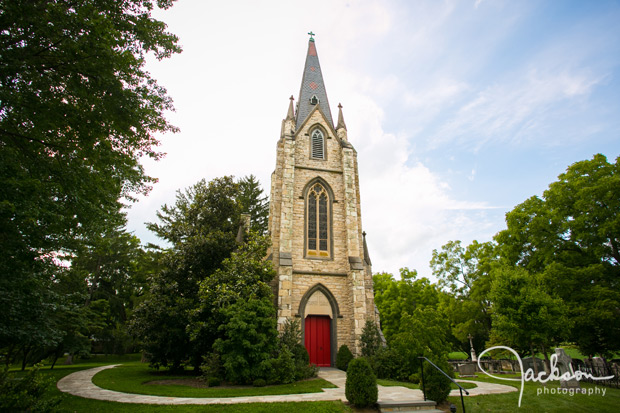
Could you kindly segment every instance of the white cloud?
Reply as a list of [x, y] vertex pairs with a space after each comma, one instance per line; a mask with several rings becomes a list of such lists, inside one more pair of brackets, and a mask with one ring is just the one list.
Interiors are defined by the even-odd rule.
[[449, 240], [489, 237], [490, 222], [479, 213], [490, 208], [486, 203], [461, 201], [453, 198], [448, 184], [440, 179], [428, 167], [417, 161], [412, 161], [415, 157], [406, 138], [385, 132], [382, 128], [383, 111], [369, 98], [363, 95], [357, 95], [348, 107], [346, 120], [351, 141], [358, 151], [364, 229], [368, 234], [368, 240], [374, 271], [387, 271], [397, 274], [400, 267], [416, 268], [423, 276], [430, 276], [428, 266], [432, 250], [440, 247]]
[[571, 101], [588, 95], [601, 79], [590, 76], [584, 72], [543, 73], [533, 68], [524, 75], [512, 82], [492, 85], [478, 92], [462, 105], [431, 140], [434, 145], [445, 144], [450, 141], [456, 141], [476, 150], [491, 140], [495, 142], [509, 142], [514, 143], [539, 137], [540, 128], [558, 109], [558, 103]]

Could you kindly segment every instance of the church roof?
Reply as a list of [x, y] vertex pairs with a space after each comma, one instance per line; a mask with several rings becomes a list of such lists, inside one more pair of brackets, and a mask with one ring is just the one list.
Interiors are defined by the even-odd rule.
[[296, 121], [296, 128], [302, 125], [317, 103], [332, 127], [334, 126], [330, 109], [317, 53], [314, 39], [311, 37], [309, 41], [307, 54], [299, 97]]

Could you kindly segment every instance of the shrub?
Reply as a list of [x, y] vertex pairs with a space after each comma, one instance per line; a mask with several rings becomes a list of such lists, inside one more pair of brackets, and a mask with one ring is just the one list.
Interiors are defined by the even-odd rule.
[[410, 369], [410, 363], [407, 363], [404, 356], [397, 350], [391, 347], [381, 347], [370, 360], [377, 377], [384, 379], [390, 379], [402, 381], [408, 380], [409, 376], [415, 372]]
[[20, 378], [14, 378], [8, 375], [6, 368], [0, 372], [0, 411], [4, 412], [17, 411], [40, 412], [50, 412], [57, 411], [57, 406], [61, 401], [61, 397], [49, 395], [53, 390], [55, 381], [52, 377], [46, 376], [42, 376], [38, 371], [41, 365], [37, 364], [24, 376]]
[[409, 376], [409, 381], [414, 384], [419, 384], [420, 382], [420, 375], [414, 373]]
[[[275, 310], [271, 297], [256, 298], [251, 296], [248, 300], [241, 300], [221, 310], [227, 321], [219, 326], [219, 331], [223, 337], [216, 340], [213, 347], [221, 356], [226, 380], [233, 383], [251, 383], [258, 378], [262, 378], [260, 370], [263, 361], [268, 360], [272, 357], [272, 353], [277, 349], [277, 337]], [[294, 366], [290, 367], [292, 371]]]
[[[451, 381], [434, 367], [429, 363], [425, 361], [424, 366], [424, 381], [425, 395], [427, 399], [440, 403], [446, 400], [450, 392]], [[450, 376], [453, 377], [453, 369], [444, 361], [435, 364]]]
[[262, 387], [266, 386], [267, 382], [263, 379], [260, 378], [253, 381], [253, 386], [256, 387]]
[[347, 345], [342, 345], [338, 351], [336, 359], [336, 364], [337, 368], [347, 372], [348, 365], [350, 361], [354, 358], [353, 355]]
[[378, 327], [377, 327], [376, 323], [370, 320], [367, 320], [362, 331], [361, 339], [360, 337], [362, 352], [362, 356], [367, 357], [371, 357], [375, 355], [383, 345]]
[[203, 376], [209, 379], [213, 378], [217, 378], [221, 379], [224, 378], [225, 374], [219, 353], [213, 352], [203, 357], [204, 361], [200, 368]]
[[289, 349], [284, 346], [281, 350], [279, 356], [276, 360], [274, 368], [277, 378], [278, 383], [286, 384], [291, 383], [295, 380], [295, 364], [293, 359], [293, 355]]
[[298, 343], [292, 349], [293, 357], [295, 365], [295, 380], [301, 380], [312, 377], [316, 376], [318, 371], [318, 367], [310, 364], [308, 352], [304, 346]]
[[357, 407], [368, 407], [376, 403], [378, 398], [378, 390], [376, 377], [368, 361], [364, 358], [352, 359], [348, 366], [345, 387], [345, 395], [348, 401]]
[[279, 337], [280, 343], [282, 345], [286, 345], [289, 349], [293, 350], [296, 345], [301, 344], [301, 324], [300, 320], [296, 319], [287, 319], [284, 324], [282, 331]]
[[215, 387], [220, 386], [221, 382], [221, 380], [217, 377], [208, 377], [207, 382], [207, 386], [210, 387]]

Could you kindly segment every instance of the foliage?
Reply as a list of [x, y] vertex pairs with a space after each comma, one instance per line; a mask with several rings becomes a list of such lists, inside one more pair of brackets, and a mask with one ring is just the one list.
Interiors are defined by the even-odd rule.
[[281, 345], [285, 345], [291, 350], [297, 346], [301, 344], [301, 323], [299, 319], [293, 319], [289, 318], [284, 322], [282, 330], [280, 334], [280, 341]]
[[341, 370], [346, 371], [350, 362], [354, 357], [347, 345], [342, 345], [339, 349], [337, 353], [336, 360], [336, 364], [337, 368]]
[[405, 356], [395, 349], [388, 346], [382, 347], [369, 360], [378, 378], [385, 379], [407, 380], [410, 375], [410, 364], [405, 358]]
[[[262, 378], [261, 366], [263, 362], [270, 359], [272, 353], [275, 349], [277, 341], [276, 318], [271, 296], [266, 296], [262, 298], [249, 297], [248, 299], [240, 300], [224, 308], [222, 312], [227, 321], [220, 326], [218, 330], [224, 337], [216, 339], [213, 348], [220, 353], [227, 380], [234, 383], [251, 383], [257, 378]], [[292, 379], [294, 372], [294, 366], [290, 352], [286, 348], [283, 352], [289, 357], [283, 356], [278, 360], [282, 363], [277, 370], [278, 378], [282, 378], [283, 373], [280, 369], [288, 369]]]
[[439, 301], [439, 289], [426, 278], [416, 279], [417, 273], [415, 270], [411, 271], [407, 268], [400, 269], [400, 280], [394, 280], [393, 275], [386, 273], [381, 273], [373, 275], [373, 281], [375, 297], [375, 302], [381, 315], [381, 327], [389, 345], [394, 335], [398, 334], [401, 328], [401, 318], [407, 314], [412, 314], [416, 307], [420, 307], [431, 306], [436, 307]]
[[221, 382], [221, 379], [217, 377], [208, 377], [207, 379], [207, 383], [208, 387], [215, 387], [220, 386]]
[[240, 194], [238, 198], [243, 212], [250, 215], [250, 229], [258, 234], [265, 235], [268, 230], [269, 206], [269, 201], [267, 196], [263, 196], [263, 192], [258, 181], [254, 175], [249, 175], [239, 180], [239, 186]]
[[609, 355], [620, 348], [620, 319], [614, 309], [620, 308], [620, 237], [620, 158], [610, 164], [603, 155], [597, 154], [590, 160], [580, 161], [570, 166], [544, 193], [542, 198], [532, 197], [514, 208], [506, 215], [507, 228], [496, 236], [502, 258], [509, 264], [524, 268], [532, 274], [543, 274], [541, 283], [548, 292], [556, 292], [569, 308], [569, 317], [574, 323], [569, 339], [577, 343], [582, 353]]
[[470, 346], [469, 335], [473, 336], [473, 346], [480, 352], [484, 347], [490, 335], [492, 306], [488, 296], [491, 287], [492, 271], [497, 261], [496, 245], [490, 242], [480, 243], [474, 240], [469, 246], [462, 247], [460, 241], [451, 241], [441, 247], [441, 253], [434, 249], [431, 264], [434, 276], [438, 278], [438, 285], [446, 289], [450, 294], [442, 295], [440, 308], [450, 321], [451, 341], [466, 353], [470, 353]]
[[22, 377], [18, 378], [11, 377], [8, 373], [6, 368], [0, 372], [0, 411], [17, 411], [40, 412], [48, 412], [57, 411], [57, 406], [61, 401], [61, 397], [51, 395], [55, 382], [51, 377], [43, 375], [39, 372], [41, 365], [36, 365]]
[[301, 324], [299, 320], [295, 319], [286, 319], [279, 337], [279, 349], [290, 349], [294, 363], [294, 376], [295, 380], [301, 380], [316, 376], [318, 369], [316, 366], [310, 365], [309, 355], [304, 345], [301, 344]]
[[368, 407], [373, 405], [377, 402], [378, 396], [378, 390], [376, 377], [368, 361], [364, 358], [358, 358], [351, 361], [347, 370], [347, 375], [345, 385], [345, 396], [350, 403], [357, 407]]
[[567, 308], [561, 299], [549, 295], [540, 284], [535, 277], [522, 268], [501, 268], [497, 274], [491, 292], [491, 298], [494, 304], [493, 323], [493, 340], [509, 346], [522, 353], [531, 352], [536, 348], [543, 351], [560, 342], [570, 327], [570, 321], [566, 316]]
[[367, 357], [371, 357], [375, 355], [379, 350], [383, 344], [381, 340], [380, 333], [376, 323], [371, 320], [367, 320], [363, 329], [360, 339], [362, 350], [362, 356]]
[[147, 225], [157, 235], [172, 244], [171, 248], [163, 253], [160, 271], [152, 276], [148, 293], [134, 313], [131, 324], [131, 332], [141, 339], [143, 348], [153, 366], [162, 366], [177, 369], [186, 363], [198, 368], [202, 361], [202, 355], [209, 351], [217, 335], [217, 324], [213, 326], [205, 339], [198, 337], [192, 338], [187, 325], [193, 325], [192, 314], [200, 304], [198, 295], [200, 282], [212, 275], [237, 247], [235, 240], [240, 217], [240, 210], [236, 197], [238, 186], [231, 177], [222, 177], [209, 182], [202, 180], [184, 192], [178, 191], [174, 206], [164, 205], [158, 213], [160, 223]]
[[[429, 363], [425, 361], [424, 366], [424, 388], [426, 399], [435, 401], [439, 404], [446, 400], [451, 390], [451, 381], [444, 375]], [[445, 361], [436, 362], [435, 364], [446, 373], [453, 378], [453, 368]]]
[[[146, 54], [152, 53], [160, 59], [180, 51], [176, 37], [167, 32], [165, 24], [151, 17], [155, 2], [146, 0], [109, 1], [60, 0], [51, 2], [2, 1], [0, 23], [0, 164], [0, 248], [4, 252], [0, 258], [0, 293], [3, 315], [0, 319], [0, 348], [7, 363], [20, 351], [23, 361], [36, 360], [50, 352], [74, 351], [84, 348], [83, 314], [75, 306], [75, 297], [64, 298], [58, 287], [58, 279], [83, 247], [113, 225], [125, 200], [134, 201], [136, 194], [147, 194], [155, 180], [147, 175], [139, 162], [144, 155], [158, 160], [156, 133], [177, 130], [164, 119], [164, 112], [173, 108], [167, 93], [144, 69]], [[157, 6], [168, 9], [172, 1], [157, 1]], [[70, 294], [83, 294], [81, 290], [72, 290]]]

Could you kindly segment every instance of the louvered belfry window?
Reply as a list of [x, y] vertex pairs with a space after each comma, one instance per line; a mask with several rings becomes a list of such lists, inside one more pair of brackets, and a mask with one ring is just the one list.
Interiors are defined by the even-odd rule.
[[324, 137], [322, 132], [318, 129], [313, 131], [311, 138], [311, 158], [316, 159], [325, 159], [324, 142]]
[[320, 184], [316, 182], [309, 191], [307, 201], [307, 256], [329, 257], [329, 209], [328, 194], [324, 187]]

